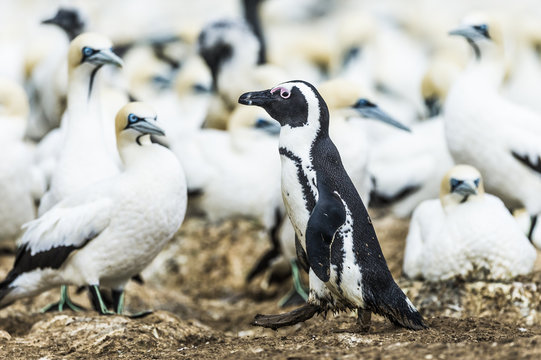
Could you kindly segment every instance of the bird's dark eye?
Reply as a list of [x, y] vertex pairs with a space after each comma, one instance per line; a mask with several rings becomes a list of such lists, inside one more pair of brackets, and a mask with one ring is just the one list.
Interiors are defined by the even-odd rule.
[[488, 25], [484, 24], [479, 24], [481, 25], [477, 25], [473, 26], [474, 29], [481, 34], [487, 38], [490, 38], [488, 31]]
[[478, 178], [474, 180], [474, 183], [476, 187], [478, 187], [480, 182], [480, 179]]
[[137, 116], [133, 114], [129, 114], [128, 118], [128, 122], [133, 124], [134, 123], [138, 121], [138, 117]]
[[457, 187], [463, 183], [463, 181], [462, 180], [458, 180], [454, 178], [451, 178], [450, 181], [451, 188], [451, 192], [453, 192]]
[[92, 48], [88, 47], [84, 47], [82, 50], [84, 56], [91, 56], [94, 52], [94, 50]]
[[289, 98], [290, 94], [287, 90], [282, 91], [280, 92], [280, 96], [285, 99]]
[[375, 104], [374, 104], [368, 100], [364, 98], [362, 98], [358, 100], [356, 104], [356, 107], [362, 108], [367, 107], [375, 107]]

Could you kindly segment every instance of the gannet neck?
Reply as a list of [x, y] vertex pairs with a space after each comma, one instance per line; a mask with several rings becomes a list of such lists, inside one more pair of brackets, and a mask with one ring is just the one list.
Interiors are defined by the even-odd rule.
[[[66, 131], [67, 131], [66, 142], [66, 150], [85, 147], [91, 147], [97, 156], [108, 153], [105, 144], [103, 125], [101, 119], [100, 83], [99, 74], [94, 67], [83, 64], [70, 72], [68, 84], [67, 114], [68, 112]], [[90, 86], [91, 78], [93, 78], [92, 82], [92, 86]]]

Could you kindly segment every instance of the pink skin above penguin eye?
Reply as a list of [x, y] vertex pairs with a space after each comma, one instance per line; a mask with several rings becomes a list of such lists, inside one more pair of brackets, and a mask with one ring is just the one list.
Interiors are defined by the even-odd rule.
[[290, 97], [290, 93], [289, 90], [283, 87], [276, 87], [272, 89], [271, 89], [270, 93], [273, 94], [277, 91], [280, 90], [280, 96], [285, 99], [289, 98]]

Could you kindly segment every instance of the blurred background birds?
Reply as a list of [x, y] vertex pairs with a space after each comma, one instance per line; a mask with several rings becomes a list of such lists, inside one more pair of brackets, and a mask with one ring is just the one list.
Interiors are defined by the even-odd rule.
[[[153, 107], [167, 136], [151, 139], [172, 150], [185, 171], [188, 196], [188, 217], [203, 217], [212, 223], [240, 217], [254, 220], [270, 238], [269, 250], [261, 259], [251, 259], [255, 267], [243, 274], [251, 281], [257, 278], [263, 283], [286, 280], [293, 263], [294, 285], [303, 298], [302, 282], [295, 261], [294, 235], [281, 200], [279, 155], [277, 149], [279, 126], [268, 114], [256, 108], [238, 107], [237, 100], [242, 93], [269, 88], [279, 83], [295, 79], [308, 81], [318, 87], [331, 112], [330, 136], [339, 148], [345, 167], [369, 212], [407, 219], [423, 201], [439, 202], [441, 180], [456, 162], [477, 167], [488, 193], [498, 196], [503, 203], [483, 202], [484, 206], [498, 212], [514, 212], [524, 235], [541, 248], [541, 231], [536, 221], [541, 208], [541, 24], [541, 7], [536, 0], [464, 0], [458, 1], [400, 0], [227, 0], [171, 1], [167, 0], [27, 1], [8, 0], [0, 2], [0, 236], [0, 246], [12, 253], [24, 223], [45, 214], [53, 205], [71, 193], [125, 170], [116, 154], [114, 116], [128, 101], [144, 101]], [[488, 241], [481, 234], [474, 241]], [[430, 256], [419, 249], [416, 256]]]

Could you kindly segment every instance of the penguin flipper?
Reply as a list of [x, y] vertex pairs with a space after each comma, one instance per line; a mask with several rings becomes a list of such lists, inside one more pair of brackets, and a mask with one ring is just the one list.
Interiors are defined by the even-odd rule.
[[346, 212], [343, 204], [337, 193], [332, 193], [318, 189], [320, 194], [318, 201], [312, 212], [308, 221], [306, 233], [306, 239], [307, 259], [310, 266], [318, 278], [324, 282], [330, 281], [330, 269], [331, 247], [336, 231], [343, 225], [346, 220]]

